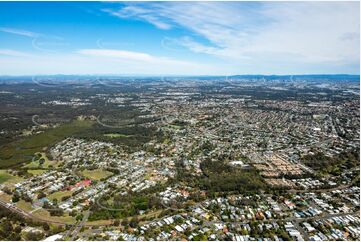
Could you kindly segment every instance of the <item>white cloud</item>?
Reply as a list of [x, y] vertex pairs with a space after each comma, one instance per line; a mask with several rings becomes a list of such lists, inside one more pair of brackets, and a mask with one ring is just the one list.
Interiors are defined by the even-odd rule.
[[152, 64], [163, 65], [167, 66], [168, 65], [176, 65], [191, 66], [196, 63], [184, 61], [163, 57], [151, 55], [147, 53], [128, 51], [124, 50], [110, 49], [82, 49], [77, 51], [77, 53], [87, 56], [106, 58], [111, 61], [111, 60], [116, 61], [127, 61], [131, 62]]
[[[140, 52], [110, 49], [82, 49], [69, 53], [69, 44], [61, 38], [14, 28], [0, 27], [0, 31], [32, 38], [34, 50], [42, 50], [40, 55], [31, 54], [11, 49], [0, 49], [0, 72], [4, 74], [17, 74], [20, 66], [25, 74], [45, 74], [49, 73], [80, 74], [207, 74], [250, 74], [254, 73], [269, 74], [314, 73], [359, 73], [360, 38], [359, 25], [359, 2], [194, 2], [148, 2], [146, 3], [126, 3], [126, 6], [116, 9], [102, 9], [110, 14], [119, 18], [129, 18], [145, 21], [164, 31], [174, 29], [171, 36], [177, 33], [183, 33], [176, 38], [168, 39], [166, 44], [179, 45], [174, 48], [166, 48], [167, 52], [172, 50], [175, 57], [182, 51], [188, 51], [185, 55], [180, 54], [182, 60]], [[204, 63], [196, 62], [194, 57], [202, 59]], [[189, 54], [189, 50], [201, 55]]]
[[150, 75], [161, 75], [184, 74], [196, 75], [199, 74], [217, 74], [221, 69], [211, 66], [194, 62], [190, 62], [151, 55], [146, 53], [107, 49], [82, 49], [72, 53], [67, 54], [57, 53], [53, 53], [38, 55], [30, 55], [25, 58], [21, 56], [14, 56], [18, 53], [15, 51], [3, 51], [6, 55], [1, 55], [2, 51], [0, 49], [0, 71], [2, 74], [15, 75], [19, 74], [19, 66], [21, 66], [22, 74], [32, 75], [41, 74], [128, 74], [135, 75], [139, 74]]
[[[331, 71], [333, 67], [346, 66], [358, 66], [360, 53], [359, 36], [359, 2], [258, 2], [254, 3], [240, 2], [162, 2], [160, 3], [131, 3], [127, 6], [116, 10], [116, 16], [123, 18], [136, 18], [150, 23], [161, 29], [167, 29], [177, 26], [186, 28], [194, 33], [194, 37], [184, 37], [172, 42], [185, 46], [194, 52], [212, 55], [231, 62], [237, 62], [239, 67], [243, 67], [249, 64], [259, 65], [261, 72], [266, 68], [278, 70], [283, 67], [277, 66], [281, 62], [292, 63], [296, 66], [318, 64], [323, 67], [328, 66]], [[157, 26], [152, 20], [153, 19], [167, 26], [166, 28]], [[353, 71], [358, 73], [358, 67]], [[326, 70], [320, 68], [321, 72]]]
[[127, 6], [119, 10], [103, 9], [104, 12], [107, 12], [114, 16], [121, 18], [132, 18], [134, 17], [141, 20], [144, 20], [154, 25], [158, 28], [163, 29], [170, 29], [171, 25], [161, 21], [159, 17], [155, 15], [155, 14], [150, 8], [150, 10], [133, 6]]
[[40, 34], [33, 32], [25, 30], [12, 28], [2, 27], [0, 27], [0, 31], [8, 33], [13, 34], [29, 37], [36, 38], [34, 37], [39, 37], [40, 35]]
[[10, 49], [0, 49], [0, 56], [4, 56], [17, 57], [30, 57], [31, 55], [31, 54], [24, 52], [19, 51]]
[[78, 53], [85, 55], [94, 56], [106, 57], [117, 58], [125, 60], [138, 61], [143, 61], [148, 62], [153, 60], [154, 58], [148, 54], [139, 52], [134, 52], [122, 50], [104, 49], [83, 49], [78, 51]]

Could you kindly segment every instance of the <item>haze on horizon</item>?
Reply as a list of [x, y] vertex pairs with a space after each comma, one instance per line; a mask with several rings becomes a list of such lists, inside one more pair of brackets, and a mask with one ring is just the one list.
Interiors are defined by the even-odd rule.
[[0, 2], [0, 75], [89, 74], [168, 75], [225, 75], [248, 74], [338, 74], [359, 74], [360, 58], [360, 23], [359, 2], [171, 2]]

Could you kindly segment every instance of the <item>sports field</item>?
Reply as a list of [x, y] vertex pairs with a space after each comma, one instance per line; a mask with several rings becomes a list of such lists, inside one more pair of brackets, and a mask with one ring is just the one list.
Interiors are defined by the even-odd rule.
[[108, 177], [112, 175], [114, 173], [105, 170], [99, 169], [95, 169], [97, 170], [86, 170], [82, 171], [82, 175], [90, 179], [95, 180], [100, 180], [100, 179]]

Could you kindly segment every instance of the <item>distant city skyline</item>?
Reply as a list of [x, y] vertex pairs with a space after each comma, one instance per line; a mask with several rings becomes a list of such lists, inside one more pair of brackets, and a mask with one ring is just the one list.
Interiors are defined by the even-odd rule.
[[0, 75], [38, 75], [69, 74], [84, 75], [88, 74], [145, 75], [209, 75], [276, 74], [280, 75], [293, 74], [360, 74], [360, 25], [359, 2], [0, 2]]

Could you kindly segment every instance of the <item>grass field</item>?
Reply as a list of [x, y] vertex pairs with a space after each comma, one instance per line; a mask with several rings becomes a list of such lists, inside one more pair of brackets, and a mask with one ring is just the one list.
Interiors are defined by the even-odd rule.
[[59, 201], [61, 201], [62, 198], [66, 196], [71, 196], [73, 192], [71, 191], [60, 191], [56, 192], [48, 196], [49, 201], [50, 200], [53, 200], [55, 198]]
[[112, 175], [114, 173], [105, 170], [99, 169], [95, 169], [97, 170], [85, 170], [81, 172], [83, 176], [87, 177], [88, 178], [94, 180], [100, 180], [100, 179], [108, 177]]
[[114, 138], [125, 138], [130, 137], [133, 135], [128, 135], [117, 133], [110, 133], [108, 134], [104, 134], [105, 137]]
[[[39, 154], [40, 156], [40, 158], [38, 159], [34, 159], [29, 163], [23, 166], [25, 168], [34, 169], [41, 168], [45, 168], [45, 169], [49, 168], [50, 165], [56, 168], [58, 164], [58, 162], [53, 160], [49, 160], [49, 159], [45, 153], [43, 152], [38, 152], [34, 154], [36, 155]], [[40, 165], [40, 159], [42, 159], [43, 158], [45, 160], [43, 164]]]
[[10, 174], [5, 170], [0, 170], [0, 184], [15, 184], [23, 180], [21, 177], [14, 176]]
[[33, 175], [40, 175], [46, 172], [47, 170], [40, 169], [37, 169], [33, 170], [27, 170], [27, 172]]
[[29, 212], [33, 210], [34, 209], [31, 204], [31, 203], [23, 201], [25, 200], [20, 200], [20, 201], [16, 203], [16, 206], [25, 211]]
[[114, 221], [110, 219], [108, 220], [101, 220], [91, 221], [87, 221], [85, 224], [89, 226], [100, 226], [111, 225], [113, 222]]
[[19, 140], [11, 142], [5, 145], [0, 148], [0, 168], [10, 167], [21, 164], [26, 162], [30, 162], [32, 158], [36, 152], [41, 152], [45, 148], [67, 137], [74, 135], [90, 128], [94, 123], [93, 121], [83, 120], [75, 120], [70, 123], [64, 124], [58, 127], [51, 129], [47, 130], [42, 133], [30, 136], [24, 137]]
[[56, 222], [60, 222], [72, 224], [76, 222], [76, 220], [75, 218], [68, 215], [57, 217], [59, 216], [51, 216], [49, 212], [44, 209], [40, 209], [32, 213], [34, 217], [35, 217], [46, 220]]
[[12, 197], [12, 196], [5, 193], [1, 191], [0, 194], [0, 200], [6, 202], [7, 202], [11, 201]]
[[0, 184], [5, 183], [5, 182], [10, 180], [13, 179], [13, 176], [9, 174], [8, 174], [6, 170], [0, 170]]

